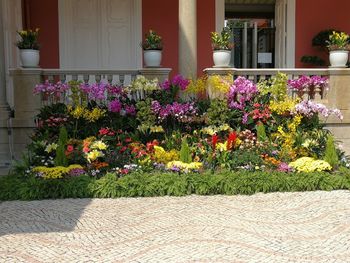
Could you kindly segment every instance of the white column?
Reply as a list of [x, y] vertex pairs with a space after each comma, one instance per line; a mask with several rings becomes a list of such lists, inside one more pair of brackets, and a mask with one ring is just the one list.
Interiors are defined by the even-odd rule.
[[215, 0], [215, 19], [216, 25], [215, 23], [216, 32], [221, 32], [223, 28], [225, 25], [225, 0]]
[[179, 0], [179, 72], [186, 77], [195, 77], [197, 74], [197, 12], [197, 8], [196, 4], [197, 0]]

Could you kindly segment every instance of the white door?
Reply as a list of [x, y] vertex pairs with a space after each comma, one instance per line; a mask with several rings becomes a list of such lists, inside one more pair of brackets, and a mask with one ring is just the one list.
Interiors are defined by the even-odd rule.
[[276, 27], [275, 42], [275, 68], [294, 68], [295, 64], [295, 0], [276, 0], [275, 11], [275, 23]]
[[134, 69], [141, 67], [141, 49], [139, 44], [141, 40], [141, 0], [59, 0], [59, 22], [60, 44], [60, 67], [64, 69]]

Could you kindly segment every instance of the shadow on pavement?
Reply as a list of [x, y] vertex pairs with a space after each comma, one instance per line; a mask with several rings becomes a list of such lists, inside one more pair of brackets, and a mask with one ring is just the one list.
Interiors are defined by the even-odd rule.
[[58, 199], [56, 200], [24, 201], [12, 201], [0, 202], [0, 236], [18, 233], [31, 233], [54, 232], [69, 232], [74, 230], [78, 226], [80, 217], [84, 211], [85, 207], [89, 205], [92, 199]]

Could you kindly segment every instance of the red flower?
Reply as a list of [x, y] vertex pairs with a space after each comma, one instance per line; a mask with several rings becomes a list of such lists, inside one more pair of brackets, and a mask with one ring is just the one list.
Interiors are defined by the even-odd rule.
[[126, 151], [127, 149], [127, 147], [125, 145], [124, 148], [123, 146], [119, 152], [122, 153]]
[[121, 169], [120, 172], [120, 174], [124, 174], [125, 175], [129, 173], [129, 170], [127, 169]]
[[108, 128], [101, 128], [99, 131], [99, 135], [104, 135], [108, 134], [109, 130]]
[[227, 142], [227, 150], [231, 150], [234, 145], [237, 138], [237, 136], [236, 132], [231, 132], [229, 135]]
[[216, 149], [216, 145], [218, 141], [218, 135], [216, 134], [215, 133], [212, 137], [212, 146], [214, 151]]
[[73, 151], [74, 149], [75, 148], [71, 145], [68, 145], [67, 148], [67, 150], [69, 153]]
[[131, 138], [127, 138], [126, 137], [125, 142], [128, 143], [132, 142], [132, 139]]
[[153, 140], [152, 142], [148, 142], [146, 145], [147, 151], [152, 152], [153, 152], [154, 148], [154, 146], [157, 146], [159, 144], [157, 140]]

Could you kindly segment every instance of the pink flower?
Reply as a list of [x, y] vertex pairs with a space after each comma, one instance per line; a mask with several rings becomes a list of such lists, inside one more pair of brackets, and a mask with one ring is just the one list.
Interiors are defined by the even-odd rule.
[[109, 105], [109, 111], [117, 113], [120, 113], [121, 109], [122, 111], [122, 106], [121, 102], [117, 99], [116, 99], [112, 101], [111, 101]]

